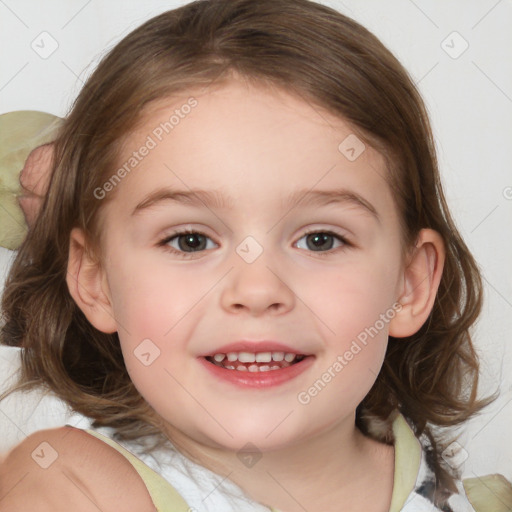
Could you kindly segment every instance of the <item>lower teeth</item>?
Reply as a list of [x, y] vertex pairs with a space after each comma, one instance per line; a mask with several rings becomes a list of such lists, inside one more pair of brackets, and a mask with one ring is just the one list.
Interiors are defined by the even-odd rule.
[[234, 365], [224, 365], [217, 362], [212, 358], [208, 358], [209, 362], [224, 369], [240, 371], [258, 372], [262, 372], [278, 370], [286, 368], [296, 363], [301, 361], [306, 356], [299, 356], [291, 363], [286, 361], [282, 361], [279, 365], [273, 365], [263, 364], [261, 365], [248, 363], [248, 366], [241, 364], [235, 367]]
[[280, 366], [276, 365], [272, 366], [264, 365], [260, 366], [256, 365], [252, 365], [248, 366], [240, 365], [237, 367], [230, 365], [226, 366], [220, 365], [222, 367], [226, 369], [241, 371], [257, 372], [261, 372], [277, 370], [285, 368], [291, 365], [286, 365]]

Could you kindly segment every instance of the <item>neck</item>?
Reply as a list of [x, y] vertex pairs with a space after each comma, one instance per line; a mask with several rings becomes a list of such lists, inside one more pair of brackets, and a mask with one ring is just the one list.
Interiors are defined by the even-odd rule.
[[236, 453], [224, 451], [190, 442], [183, 437], [177, 440], [175, 431], [170, 437], [191, 459], [219, 475], [226, 476], [245, 491], [250, 498], [267, 506], [271, 506], [283, 512], [300, 512], [318, 510], [344, 510], [372, 512], [381, 512], [389, 509], [393, 485], [394, 453], [393, 447], [378, 442], [366, 437], [356, 428], [352, 417], [343, 423], [338, 424], [329, 430], [288, 447], [263, 453], [257, 462], [248, 458], [245, 466]]

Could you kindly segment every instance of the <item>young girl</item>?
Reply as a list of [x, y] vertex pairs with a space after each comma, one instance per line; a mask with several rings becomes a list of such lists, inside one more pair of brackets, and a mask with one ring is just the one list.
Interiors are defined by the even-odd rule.
[[430, 126], [423, 102], [405, 70], [371, 33], [333, 9], [305, 0], [200, 0], [153, 18], [122, 40], [103, 60], [84, 87], [55, 140], [48, 189], [42, 207], [11, 268], [3, 298], [2, 343], [23, 348], [20, 390], [44, 384], [76, 411], [94, 419], [91, 430], [68, 426], [34, 433], [8, 454], [0, 472], [1, 510], [37, 510], [282, 511], [474, 511], [450, 459], [452, 439], [440, 439], [435, 428], [460, 425], [488, 403], [477, 399], [478, 363], [469, 332], [481, 309], [481, 281], [475, 262], [453, 224], [441, 187]]

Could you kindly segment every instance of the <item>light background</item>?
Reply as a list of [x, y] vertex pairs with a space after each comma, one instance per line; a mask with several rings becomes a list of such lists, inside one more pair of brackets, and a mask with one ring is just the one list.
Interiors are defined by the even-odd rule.
[[[500, 398], [478, 417], [468, 423], [459, 441], [469, 456], [462, 466], [465, 477], [500, 472], [512, 481], [512, 270], [512, 142], [512, 2], [508, 0], [437, 1], [427, 0], [344, 0], [321, 1], [353, 18], [375, 33], [406, 67], [422, 93], [431, 115], [443, 180], [451, 209], [465, 239], [482, 268], [486, 290], [484, 311], [475, 333], [475, 342], [482, 359], [482, 394], [500, 389]], [[125, 35], [150, 17], [187, 2], [147, 0], [143, 2], [135, 0], [50, 0], [43, 3], [35, 0], [0, 0], [0, 114], [16, 110], [38, 110], [64, 116], [88, 75], [92, 72], [101, 56]], [[86, 427], [86, 420], [69, 412], [56, 400], [34, 394], [0, 402], [0, 454], [35, 430], [71, 423]], [[12, 374], [17, 364], [17, 349], [0, 347], [0, 382]], [[7, 270], [12, 252], [1, 250], [0, 270]], [[30, 45], [48, 53], [54, 39], [58, 46], [52, 54], [43, 59]]]

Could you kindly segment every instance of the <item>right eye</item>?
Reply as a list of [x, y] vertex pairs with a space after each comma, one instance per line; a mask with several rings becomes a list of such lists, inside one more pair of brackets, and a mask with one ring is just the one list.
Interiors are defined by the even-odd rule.
[[[323, 253], [331, 252], [335, 249], [342, 248], [350, 245], [345, 237], [331, 231], [323, 230], [313, 230], [308, 232], [299, 239], [298, 245], [301, 240], [305, 240], [306, 249], [308, 249], [309, 244], [313, 248], [311, 252]], [[337, 242], [337, 246], [333, 247]], [[325, 251], [321, 249], [326, 249]], [[323, 246], [327, 245], [327, 247]]]

